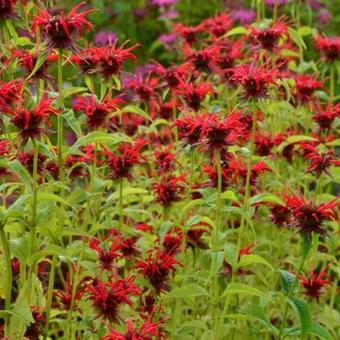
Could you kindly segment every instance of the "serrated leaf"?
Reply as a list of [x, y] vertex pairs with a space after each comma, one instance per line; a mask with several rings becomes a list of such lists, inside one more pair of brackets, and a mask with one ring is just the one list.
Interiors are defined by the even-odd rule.
[[261, 193], [259, 194], [254, 196], [249, 199], [249, 204], [251, 205], [262, 202], [268, 202], [277, 204], [281, 205], [285, 205], [284, 204], [283, 200], [279, 197], [273, 194], [269, 193]]
[[306, 46], [304, 41], [302, 37], [297, 30], [294, 29], [290, 27], [291, 28], [288, 28], [289, 33], [292, 39], [295, 43], [300, 49], [306, 49]]
[[323, 326], [315, 322], [312, 322], [311, 329], [311, 333], [319, 337], [320, 339], [325, 340], [332, 340], [333, 338], [333, 337], [327, 329]]
[[63, 89], [63, 98], [66, 98], [75, 94], [87, 91], [87, 88], [85, 87], [70, 87]]
[[251, 295], [266, 298], [268, 298], [268, 295], [260, 290], [252, 286], [246, 284], [236, 283], [232, 283], [227, 286], [221, 297], [225, 297], [229, 295], [235, 295], [240, 294]]
[[32, 186], [33, 182], [33, 180], [30, 174], [27, 170], [18, 160], [15, 160], [8, 163], [8, 168], [16, 174], [18, 175], [22, 182], [28, 186]]
[[295, 276], [295, 275], [287, 271], [280, 270], [281, 286], [281, 290], [287, 295], [292, 288]]
[[47, 59], [48, 57], [48, 51], [45, 49], [43, 53], [39, 54], [38, 58], [32, 71], [28, 77], [26, 78], [29, 79], [34, 76], [36, 72], [37, 72]]
[[229, 190], [222, 192], [221, 194], [221, 198], [223, 199], [230, 200], [236, 202], [238, 202], [239, 201], [237, 197], [233, 191]]
[[65, 119], [70, 128], [74, 131], [78, 138], [82, 136], [82, 132], [81, 127], [78, 120], [76, 118], [74, 114], [73, 110], [67, 110], [63, 115], [63, 116]]
[[173, 290], [166, 294], [162, 297], [163, 299], [180, 298], [186, 298], [200, 296], [209, 296], [209, 294], [206, 289], [196, 284], [189, 284], [187, 285], [173, 289]]
[[127, 112], [131, 112], [140, 116], [146, 119], [151, 121], [152, 120], [146, 112], [140, 108], [136, 106], [132, 105], [126, 105], [122, 110], [122, 111]]
[[225, 36], [228, 37], [235, 35], [244, 35], [248, 34], [249, 30], [242, 26], [238, 26], [240, 27], [236, 27], [227, 32]]
[[262, 264], [268, 267], [272, 270], [274, 270], [274, 269], [270, 263], [267, 260], [260, 256], [255, 254], [248, 254], [250, 255], [245, 255], [241, 256], [239, 263], [239, 267], [248, 266], [252, 264], [257, 263]]
[[305, 335], [310, 333], [312, 327], [312, 323], [307, 303], [305, 301], [298, 299], [290, 299], [288, 300], [290, 304], [297, 313], [299, 317], [301, 333]]
[[316, 30], [308, 26], [303, 26], [299, 28], [298, 31], [297, 31], [300, 36], [304, 36], [313, 35], [315, 31]]
[[[128, 187], [127, 188], [123, 188], [122, 196], [125, 197], [131, 195], [144, 195], [148, 194], [148, 191], [142, 188], [138, 188]], [[115, 191], [108, 199], [109, 200], [115, 200], [119, 199], [119, 191]]]

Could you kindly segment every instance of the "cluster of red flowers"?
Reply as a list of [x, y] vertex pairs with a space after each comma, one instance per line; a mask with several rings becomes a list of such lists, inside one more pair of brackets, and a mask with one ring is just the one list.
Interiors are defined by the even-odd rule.
[[[0, 199], [4, 207], [0, 212], [0, 226], [3, 254], [10, 253], [12, 289], [6, 297], [0, 292], [0, 307], [23, 309], [25, 318], [20, 336], [34, 340], [48, 335], [62, 323], [65, 338], [99, 338], [103, 340], [146, 340], [167, 338], [171, 333], [166, 326], [170, 318], [173, 339], [177, 337], [179, 314], [183, 313], [183, 320], [196, 324], [199, 316], [215, 331], [228, 315], [227, 300], [224, 307], [217, 298], [228, 285], [239, 279], [247, 281], [248, 275], [259, 276], [255, 267], [249, 270], [247, 258], [268, 266], [268, 261], [254, 253], [271, 242], [276, 225], [289, 243], [299, 233], [309, 245], [317, 239], [324, 246], [338, 220], [336, 191], [334, 182], [340, 162], [337, 157], [337, 129], [340, 110], [339, 96], [334, 95], [334, 79], [323, 78], [307, 63], [302, 63], [303, 52], [291, 30], [292, 23], [286, 17], [247, 25], [242, 34], [232, 34], [236, 24], [228, 11], [203, 20], [196, 27], [177, 23], [173, 28], [177, 35], [176, 65], [167, 66], [155, 61], [136, 68], [133, 74], [125, 71], [125, 65], [136, 63], [139, 44], [111, 41], [104, 47], [84, 42], [83, 35], [94, 27], [89, 18], [94, 11], [84, 3], [78, 4], [66, 14], [64, 10], [46, 7], [40, 2], [24, 22], [35, 49], [27, 49], [26, 42], [14, 47], [16, 38], [11, 38], [6, 53], [0, 52], [0, 62], [7, 67], [0, 71]], [[340, 38], [316, 35], [311, 41], [331, 69], [330, 78], [340, 58]], [[321, 294], [332, 282], [326, 273], [328, 266], [318, 273], [311, 271], [308, 277], [296, 274], [306, 295], [320, 301]], [[0, 21], [18, 20], [16, 5], [26, 8], [26, 1], [0, 0]], [[194, 306], [191, 293], [179, 289], [186, 284], [201, 288], [196, 296], [207, 298], [206, 287], [213, 298]], [[174, 307], [163, 297], [177, 287], [189, 304], [177, 300]], [[20, 314], [13, 310], [0, 326], [0, 335], [8, 336], [8, 322]], [[67, 313], [56, 313], [55, 319], [51, 318], [51, 307]], [[42, 310], [42, 295], [47, 295], [46, 312]], [[21, 292], [30, 290], [29, 296], [23, 300]], [[196, 339], [201, 329], [187, 337]], [[81, 321], [74, 336], [75, 320]], [[5, 244], [7, 234], [15, 240]], [[260, 234], [255, 246], [253, 233]], [[279, 255], [286, 251], [279, 243]], [[280, 260], [291, 271], [291, 265]], [[214, 316], [208, 315], [215, 308]]]

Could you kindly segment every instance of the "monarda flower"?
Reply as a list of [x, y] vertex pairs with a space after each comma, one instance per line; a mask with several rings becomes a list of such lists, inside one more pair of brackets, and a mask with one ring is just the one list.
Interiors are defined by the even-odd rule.
[[75, 38], [86, 30], [90, 30], [92, 26], [86, 19], [87, 15], [95, 10], [88, 10], [78, 13], [78, 11], [85, 3], [80, 3], [73, 8], [66, 16], [62, 10], [60, 10], [53, 14], [40, 2], [41, 8], [37, 8], [38, 14], [34, 17], [31, 30], [36, 31], [38, 27], [40, 27], [43, 38], [47, 40], [47, 48], [50, 50], [55, 48], [60, 49], [70, 49], [79, 54], [78, 50], [75, 44]]
[[173, 171], [175, 168], [176, 160], [176, 156], [175, 154], [171, 152], [171, 147], [170, 149], [169, 147], [165, 149], [160, 151], [155, 151], [154, 156], [155, 154], [155, 162], [157, 169], [157, 173], [162, 174], [167, 173]]
[[137, 267], [145, 277], [146, 277], [157, 293], [168, 291], [170, 290], [169, 279], [169, 275], [176, 273], [176, 267], [174, 266], [180, 263], [174, 259], [174, 255], [165, 252], [157, 248], [153, 253], [149, 254], [145, 261], [140, 261], [137, 263]]
[[184, 63], [178, 66], [177, 65], [166, 68], [162, 65], [158, 63], [155, 63], [153, 70], [156, 74], [160, 75], [166, 82], [168, 86], [172, 89], [176, 89], [183, 81], [188, 76], [189, 72], [190, 63]]
[[243, 130], [243, 126], [241, 122], [241, 113], [236, 111], [229, 114], [221, 120], [217, 114], [207, 115], [205, 120], [202, 123], [202, 127], [201, 142], [205, 150], [212, 152], [216, 150], [222, 150], [236, 143], [241, 134]]
[[111, 245], [108, 250], [106, 249], [105, 248], [103, 244], [97, 239], [96, 238], [92, 238], [89, 242], [89, 247], [97, 252], [100, 265], [100, 268], [104, 270], [111, 271], [116, 267], [116, 263], [115, 263], [121, 256], [120, 252], [119, 252], [121, 248], [121, 244], [120, 240], [116, 238], [112, 241]]
[[[18, 157], [19, 162], [31, 173], [29, 174], [33, 174], [33, 170], [34, 154], [33, 150], [27, 152], [21, 151], [19, 152]], [[43, 171], [44, 167], [44, 163], [46, 160], [46, 156], [40, 153], [38, 153], [37, 172], [40, 173]]]
[[14, 10], [15, 10], [15, 6], [18, 1], [19, 0], [0, 0], [0, 21], [10, 19], [16, 19], [17, 17]]
[[204, 27], [202, 24], [197, 26], [187, 26], [180, 24], [176, 24], [174, 30], [177, 33], [182, 37], [184, 41], [190, 45], [191, 45], [197, 41], [198, 37], [199, 34], [204, 31]]
[[109, 118], [110, 114], [115, 111], [120, 109], [119, 105], [124, 103], [124, 101], [118, 97], [111, 99], [107, 97], [103, 99], [100, 103], [93, 95], [89, 96], [83, 97], [78, 96], [72, 108], [77, 111], [81, 111], [85, 112], [87, 119], [87, 124], [93, 129], [97, 129], [97, 128], [105, 126]]
[[319, 126], [320, 130], [324, 131], [325, 130], [330, 130], [335, 119], [340, 116], [340, 103], [333, 106], [333, 104], [329, 103], [327, 103], [327, 105], [323, 107], [320, 103], [317, 103], [313, 108], [314, 113], [312, 117], [313, 121], [315, 121]]
[[40, 102], [35, 108], [31, 110], [21, 107], [17, 108], [11, 121], [16, 127], [19, 131], [19, 133], [25, 143], [29, 138], [34, 139], [38, 138], [43, 132], [43, 123], [49, 123], [49, 117], [58, 113], [57, 109], [56, 109], [51, 106], [53, 99], [49, 99], [43, 98]]
[[180, 229], [174, 228], [176, 229], [170, 230], [165, 234], [162, 244], [163, 247], [165, 252], [169, 254], [175, 255], [180, 252], [180, 248], [182, 243], [183, 235]]
[[232, 28], [234, 23], [228, 13], [224, 13], [217, 15], [214, 17], [206, 19], [202, 21], [201, 25], [203, 25], [208, 32], [213, 36], [217, 38], [221, 37], [225, 34]]
[[186, 115], [181, 118], [176, 119], [173, 125], [175, 128], [176, 126], [178, 130], [179, 138], [183, 141], [185, 145], [189, 145], [193, 146], [197, 145], [200, 140], [201, 135], [202, 131], [203, 122], [205, 118], [201, 116]]
[[138, 296], [142, 291], [134, 284], [134, 277], [131, 277], [123, 279], [117, 280], [113, 282], [104, 282], [97, 280], [97, 282], [92, 285], [88, 285], [86, 290], [89, 294], [88, 299], [92, 301], [92, 305], [97, 312], [98, 316], [111, 322], [117, 322], [120, 320], [119, 313], [119, 306], [126, 304], [131, 306], [132, 302], [130, 298], [131, 294], [132, 295]]
[[329, 150], [324, 153], [319, 153], [313, 146], [309, 146], [309, 151], [305, 157], [305, 159], [309, 161], [310, 163], [309, 167], [307, 168], [306, 172], [313, 172], [316, 174], [316, 178], [319, 178], [323, 172], [331, 176], [329, 172], [329, 168], [333, 165], [337, 167], [339, 167], [340, 165], [340, 161], [332, 150]]
[[272, 222], [279, 228], [283, 227], [287, 227], [290, 225], [291, 221], [291, 211], [287, 206], [275, 203], [268, 202], [270, 203], [265, 204], [269, 207], [270, 213], [269, 217]]
[[268, 65], [264, 64], [258, 67], [253, 64], [241, 64], [229, 70], [231, 74], [230, 79], [234, 84], [241, 85], [244, 93], [244, 97], [246, 100], [257, 99], [267, 96], [269, 84], [275, 84], [275, 79], [277, 78], [278, 74], [277, 68], [273, 68], [268, 71]]
[[300, 275], [299, 278], [301, 284], [304, 288], [305, 289], [304, 293], [305, 295], [317, 300], [319, 303], [319, 299], [321, 294], [324, 290], [324, 289], [327, 285], [331, 285], [332, 283], [331, 281], [327, 279], [328, 277], [326, 273], [327, 270], [329, 266], [326, 266], [325, 268], [318, 273], [316, 273], [312, 270], [310, 271], [309, 276], [310, 277], [303, 276], [305, 275]]
[[165, 334], [162, 333], [160, 329], [162, 324], [163, 324], [163, 320], [159, 321], [155, 323], [152, 320], [152, 313], [144, 323], [137, 328], [135, 328], [130, 318], [127, 322], [127, 328], [124, 334], [121, 333], [110, 327], [109, 326], [110, 333], [107, 335], [101, 338], [101, 340], [146, 340], [161, 339], [165, 337]]
[[182, 96], [185, 102], [192, 110], [197, 111], [200, 109], [202, 101], [203, 101], [208, 94], [212, 94], [213, 90], [211, 86], [208, 82], [200, 82], [196, 84], [194, 83], [181, 83], [181, 85], [175, 90], [179, 93], [178, 94]]
[[135, 55], [131, 52], [139, 46], [139, 44], [134, 45], [128, 48], [125, 48], [129, 41], [127, 41], [121, 45], [122, 46], [117, 47], [117, 41], [111, 45], [104, 47], [99, 48], [96, 50], [98, 54], [96, 58], [98, 72], [105, 78], [108, 79], [114, 76], [118, 76], [121, 72], [123, 65], [127, 60], [131, 60], [135, 62], [137, 59]]
[[315, 47], [319, 50], [324, 59], [329, 62], [333, 62], [337, 60], [340, 60], [340, 37], [333, 37], [317, 36], [314, 43]]
[[322, 88], [324, 86], [323, 85], [322, 81], [317, 81], [314, 77], [307, 75], [297, 75], [295, 76], [296, 98], [303, 103], [306, 102], [310, 101], [315, 91]]
[[197, 224], [190, 227], [187, 232], [185, 236], [186, 238], [186, 242], [189, 247], [196, 247], [202, 249], [207, 249], [208, 245], [201, 238], [205, 235], [209, 235], [211, 227], [208, 223], [203, 222], [198, 224]]
[[12, 80], [14, 81], [4, 82], [0, 82], [0, 113], [13, 113], [12, 106], [12, 105], [17, 103], [20, 99], [22, 94], [23, 82], [20, 80]]
[[163, 177], [160, 182], [153, 185], [156, 195], [156, 201], [166, 207], [171, 205], [173, 203], [179, 201], [183, 198], [183, 194], [186, 186], [185, 175], [181, 175], [177, 177], [171, 176]]
[[313, 198], [306, 200], [303, 195], [298, 196], [293, 194], [291, 195], [284, 195], [284, 199], [287, 207], [290, 209], [292, 218], [291, 226], [298, 228], [299, 232], [303, 235], [309, 240], [311, 239], [311, 235], [313, 232], [322, 236], [326, 235], [326, 231], [324, 228], [324, 222], [337, 219], [336, 211], [337, 203], [337, 199], [324, 203], [317, 205]]
[[268, 134], [257, 132], [255, 138], [256, 154], [260, 156], [267, 156], [271, 155], [272, 149], [275, 146], [280, 144], [283, 140], [283, 136], [281, 135], [280, 134], [274, 137], [269, 132]]
[[141, 153], [141, 149], [145, 146], [145, 142], [141, 140], [137, 140], [134, 144], [130, 143], [121, 143], [117, 149], [116, 153], [112, 153], [107, 150], [105, 152], [107, 159], [106, 163], [108, 164], [111, 170], [110, 177], [116, 179], [127, 178], [128, 180], [132, 180], [132, 174], [131, 174], [133, 166], [141, 163], [142, 159]]
[[32, 340], [37, 340], [44, 333], [45, 327], [45, 321], [46, 321], [45, 317], [45, 313], [41, 311], [40, 307], [35, 306], [31, 308], [31, 309], [34, 322], [28, 326], [25, 332], [24, 337], [24, 338]]
[[276, 49], [278, 41], [281, 38], [288, 35], [288, 28], [285, 22], [284, 23], [284, 18], [280, 18], [278, 21], [274, 22], [268, 27], [263, 28], [251, 27], [249, 35], [250, 40], [256, 43], [259, 43], [262, 48], [269, 51], [273, 51]]

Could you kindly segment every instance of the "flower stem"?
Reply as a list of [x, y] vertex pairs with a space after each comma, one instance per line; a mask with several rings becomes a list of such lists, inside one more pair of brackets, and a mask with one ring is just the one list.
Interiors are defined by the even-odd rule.
[[292, 285], [288, 293], [284, 311], [283, 318], [280, 329], [279, 333], [278, 340], [281, 340], [283, 336], [283, 332], [286, 322], [288, 314], [289, 300], [292, 296], [298, 282], [298, 278], [300, 273], [302, 269], [308, 254], [308, 252], [303, 252], [302, 258], [297, 271], [294, 278]]
[[124, 223], [123, 205], [123, 178], [120, 178], [119, 183], [119, 228], [122, 228]]
[[[11, 305], [12, 285], [13, 276], [11, 262], [9, 246], [7, 238], [4, 229], [4, 225], [0, 225], [0, 236], [3, 250], [6, 264], [6, 272], [7, 276], [5, 290], [4, 294], [5, 296], [5, 304], [4, 308], [7, 312], [9, 310]], [[5, 337], [10, 335], [9, 334], [9, 317], [6, 317], [4, 321], [5, 321]]]
[[330, 102], [333, 103], [334, 103], [334, 98], [335, 82], [335, 66], [336, 65], [332, 64], [330, 66]]

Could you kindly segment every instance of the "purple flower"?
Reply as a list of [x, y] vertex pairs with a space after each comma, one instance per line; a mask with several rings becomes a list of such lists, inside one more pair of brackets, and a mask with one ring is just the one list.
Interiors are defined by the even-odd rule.
[[141, 8], [137, 8], [133, 10], [133, 14], [136, 19], [140, 19], [144, 18], [147, 14], [147, 9], [145, 8], [139, 7]]
[[177, 0], [151, 0], [151, 4], [153, 5], [162, 7], [169, 6], [176, 4], [179, 1]]
[[158, 37], [159, 41], [164, 45], [168, 47], [172, 45], [176, 42], [177, 38], [178, 37], [176, 33], [171, 33], [169, 34], [163, 34]]
[[243, 24], [248, 24], [253, 22], [256, 18], [256, 13], [254, 10], [248, 9], [243, 9], [239, 8], [241, 9], [235, 10], [232, 14], [234, 20], [238, 21]]
[[318, 10], [324, 7], [325, 6], [322, 2], [315, 0], [308, 0], [307, 2], [312, 9], [317, 10]]
[[164, 12], [160, 15], [159, 19], [160, 18], [161, 19], [166, 19], [170, 20], [175, 19], [178, 17], [179, 13], [175, 10], [168, 10]]
[[331, 19], [331, 13], [326, 9], [319, 11], [316, 16], [318, 22], [320, 26], [326, 26], [330, 23]]
[[95, 36], [95, 43], [100, 46], [110, 45], [114, 43], [118, 38], [117, 34], [113, 32], [109, 31], [100, 31], [102, 32], [98, 32]]

